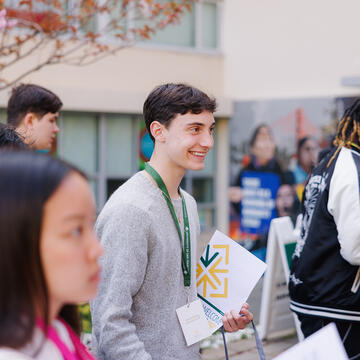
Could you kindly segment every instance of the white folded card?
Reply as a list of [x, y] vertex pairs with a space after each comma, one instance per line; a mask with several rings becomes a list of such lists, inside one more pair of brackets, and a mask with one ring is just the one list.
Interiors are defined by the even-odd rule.
[[222, 326], [222, 315], [232, 310], [240, 311], [241, 307], [246, 301], [258, 281], [263, 274], [267, 265], [244, 248], [227, 236], [219, 231], [216, 231], [207, 246], [197, 265], [197, 287], [198, 297], [201, 299], [205, 314], [212, 332]]
[[347, 360], [348, 358], [339, 335], [336, 327], [334, 323], [331, 323], [326, 326], [278, 356], [273, 360], [327, 360], [331, 359], [342, 360]]

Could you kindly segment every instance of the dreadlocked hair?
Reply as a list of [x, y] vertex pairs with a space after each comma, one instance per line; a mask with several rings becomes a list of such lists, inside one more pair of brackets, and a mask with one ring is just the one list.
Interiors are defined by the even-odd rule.
[[333, 143], [337, 148], [335, 152], [329, 161], [326, 167], [329, 167], [338, 154], [342, 147], [350, 148], [355, 143], [360, 145], [360, 99], [357, 99], [350, 107], [346, 109], [342, 118], [338, 125], [337, 132], [335, 139]]

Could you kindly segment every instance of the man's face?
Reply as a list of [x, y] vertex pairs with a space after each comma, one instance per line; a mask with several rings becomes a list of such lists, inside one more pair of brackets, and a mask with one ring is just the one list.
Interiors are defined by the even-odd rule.
[[58, 117], [58, 113], [47, 113], [40, 118], [35, 116], [33, 123], [33, 127], [31, 133], [31, 138], [34, 144], [28, 144], [33, 148], [40, 150], [46, 149], [50, 149], [55, 139], [56, 134], [59, 130], [56, 122]]
[[171, 122], [169, 126], [163, 130], [164, 134], [164, 142], [161, 151], [165, 151], [168, 159], [172, 165], [178, 166], [184, 170], [200, 170], [204, 168], [204, 161], [207, 154], [214, 144], [213, 135], [213, 131], [215, 126], [215, 122], [212, 112], [204, 111], [199, 114], [188, 113], [183, 115], [178, 114]]

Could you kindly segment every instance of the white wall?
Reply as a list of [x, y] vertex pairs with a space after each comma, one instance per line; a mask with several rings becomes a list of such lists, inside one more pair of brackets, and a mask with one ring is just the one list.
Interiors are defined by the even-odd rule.
[[[223, 58], [220, 54], [216, 55], [208, 55], [197, 52], [160, 50], [135, 47], [122, 50], [114, 56], [110, 56], [92, 65], [80, 67], [65, 65], [51, 65], [31, 74], [25, 78], [22, 82], [32, 82], [49, 88], [59, 95], [63, 101], [65, 110], [101, 111], [110, 112], [141, 113], [143, 103], [148, 93], [157, 85], [169, 82], [185, 82], [197, 87], [218, 98], [220, 104], [219, 115], [226, 116], [231, 115], [231, 100], [223, 98], [224, 80]], [[10, 89], [0, 92], [0, 106], [6, 106]], [[12, 69], [13, 75], [16, 75], [16, 71], [21, 71], [21, 63], [18, 69]], [[36, 54], [28, 61], [36, 62]]]
[[359, 24], [360, 0], [224, 0], [223, 47], [225, 58], [225, 95], [237, 100], [273, 98], [350, 95], [360, 93], [360, 88], [350, 88], [341, 86], [341, 78], [345, 76], [360, 75], [360, 28]]

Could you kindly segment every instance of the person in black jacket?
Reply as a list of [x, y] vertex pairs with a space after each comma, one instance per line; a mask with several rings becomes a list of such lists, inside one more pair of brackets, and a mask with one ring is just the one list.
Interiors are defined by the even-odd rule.
[[303, 216], [301, 232], [293, 257], [290, 274], [289, 289], [291, 301], [290, 306], [291, 310], [297, 313], [305, 338], [331, 322], [335, 323], [349, 357], [354, 360], [360, 358], [360, 199], [360, 98], [351, 107], [346, 110], [338, 126], [337, 134], [334, 143], [335, 147], [325, 156], [313, 171], [305, 186], [302, 212]]

